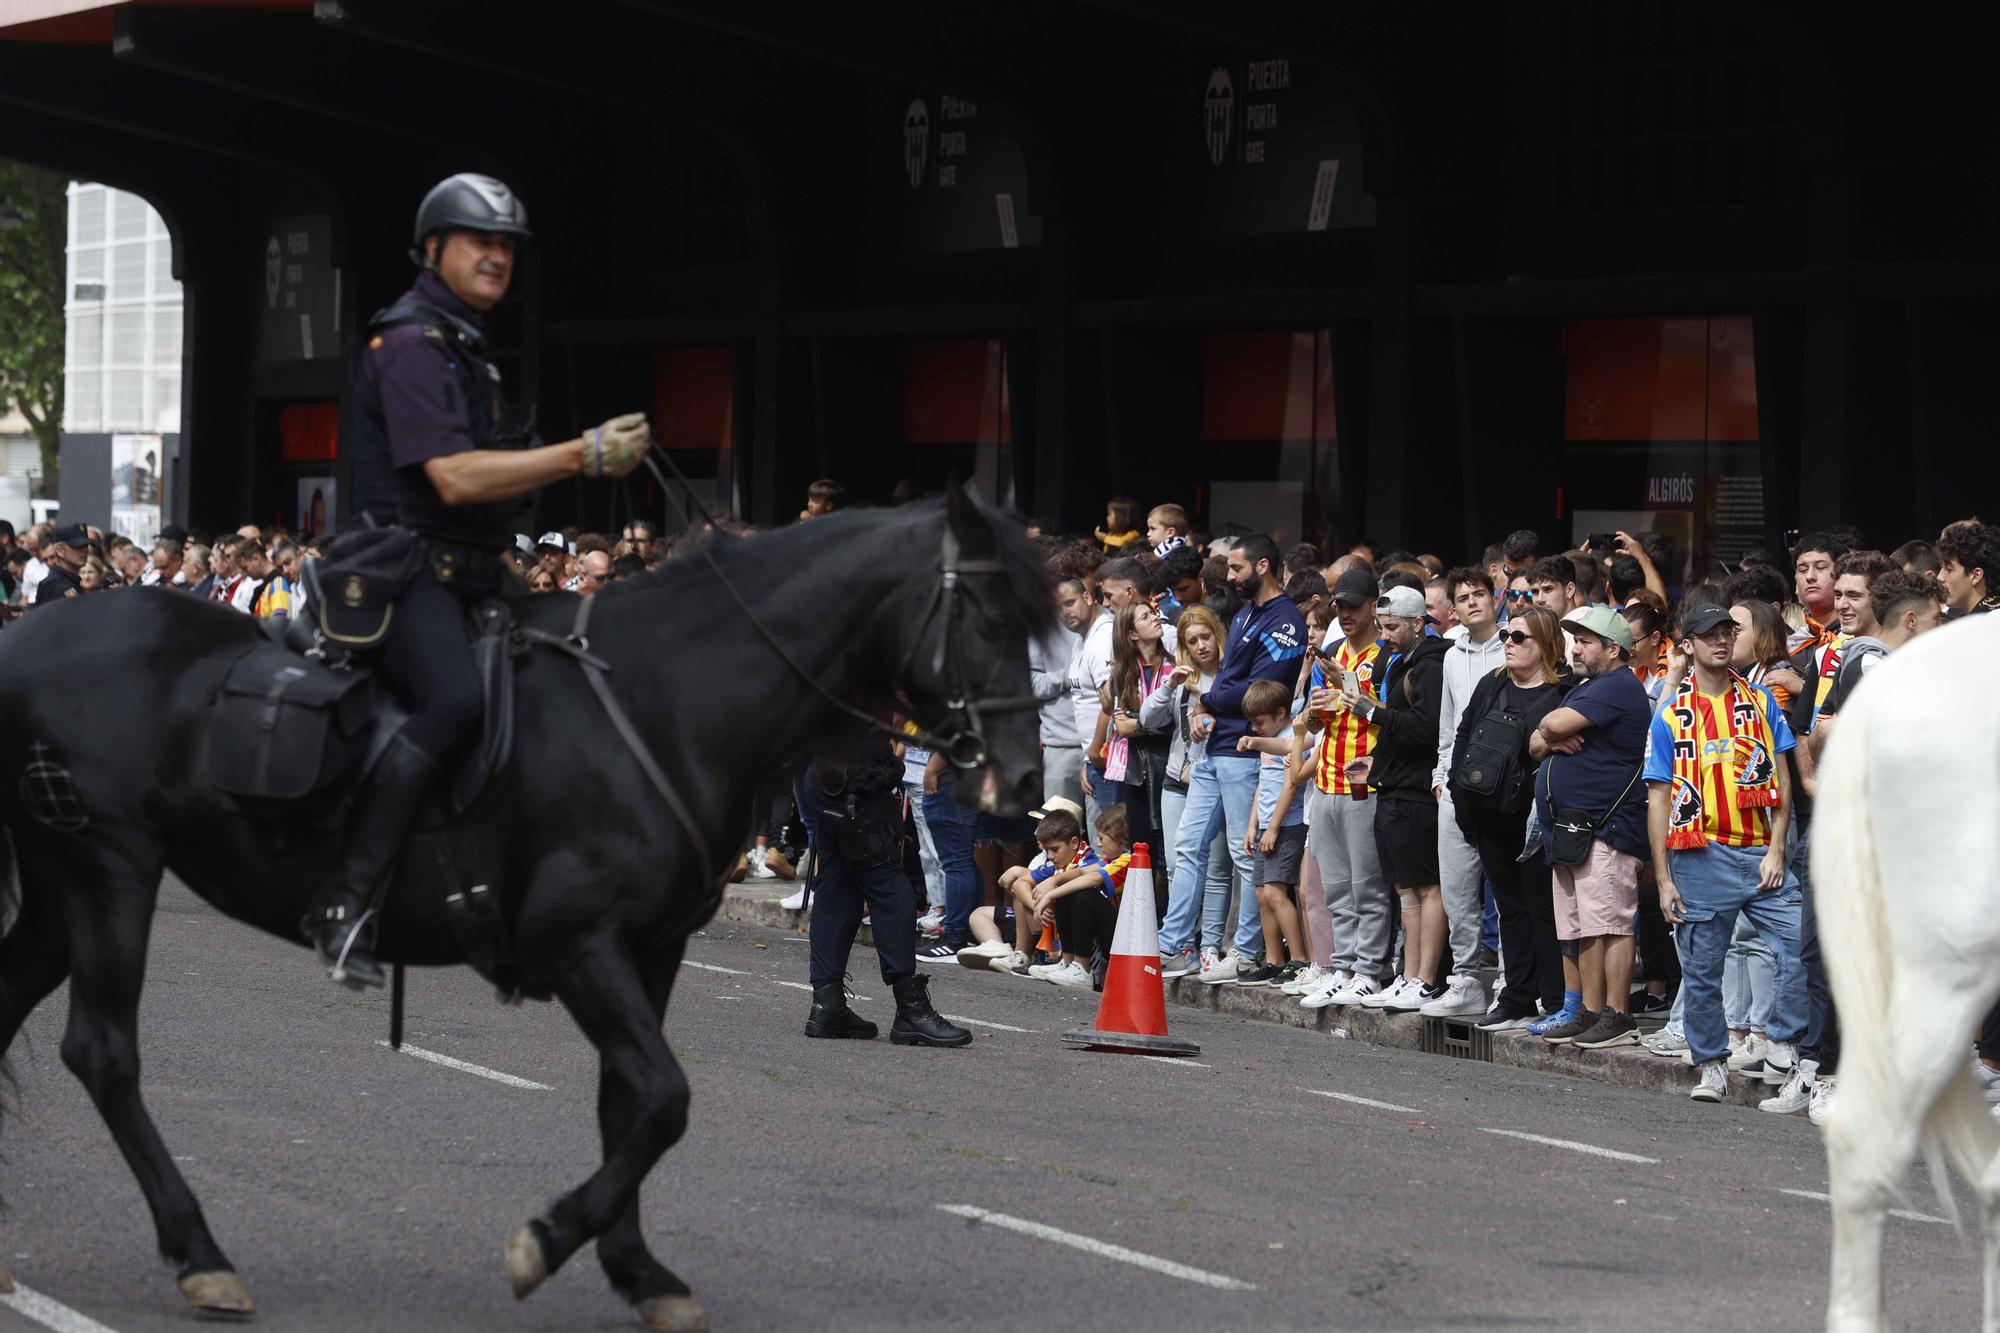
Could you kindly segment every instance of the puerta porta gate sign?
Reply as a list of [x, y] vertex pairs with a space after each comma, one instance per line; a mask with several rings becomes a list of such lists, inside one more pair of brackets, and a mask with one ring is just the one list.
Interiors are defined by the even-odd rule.
[[1289, 58], [1275, 57], [1214, 64], [1189, 81], [1189, 93], [1199, 92], [1199, 116], [1189, 106], [1189, 156], [1200, 154], [1199, 173], [1206, 177], [1204, 231], [1220, 236], [1315, 232], [1372, 226], [1376, 219], [1375, 200], [1362, 190], [1363, 145], [1358, 120], [1331, 77]]
[[266, 233], [263, 245], [262, 284], [256, 298], [259, 361], [269, 363], [337, 358], [341, 353], [338, 331], [337, 271], [331, 264], [331, 229], [329, 216], [318, 214], [273, 219]]
[[1040, 245], [1043, 226], [1032, 205], [1026, 143], [1034, 142], [1025, 121], [1008, 107], [932, 89], [904, 93], [898, 118], [900, 181], [907, 242], [914, 248], [933, 252], [1026, 248]]

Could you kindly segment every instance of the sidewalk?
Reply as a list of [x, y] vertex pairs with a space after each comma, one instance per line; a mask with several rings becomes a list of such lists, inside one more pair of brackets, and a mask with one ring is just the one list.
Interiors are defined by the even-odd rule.
[[[1441, 1020], [1355, 1007], [1303, 1010], [1294, 998], [1268, 988], [1202, 985], [1191, 977], [1164, 982], [1168, 1003], [1318, 1031], [1379, 1046], [1426, 1051], [1446, 1057], [1481, 1059], [1497, 1064], [1685, 1097], [1698, 1080], [1694, 1068], [1678, 1060], [1658, 1057], [1636, 1047], [1586, 1052], [1516, 1032], [1493, 1034], [1478, 1031], [1469, 1021]], [[793, 882], [728, 885], [716, 921], [804, 931], [805, 913], [780, 907], [779, 900], [797, 889]], [[1732, 1077], [1729, 1102], [1752, 1107], [1776, 1090], [1737, 1075]], [[872, 948], [872, 933], [863, 925], [856, 943]], [[1658, 1020], [1640, 1020], [1644, 1031], [1658, 1030]]]

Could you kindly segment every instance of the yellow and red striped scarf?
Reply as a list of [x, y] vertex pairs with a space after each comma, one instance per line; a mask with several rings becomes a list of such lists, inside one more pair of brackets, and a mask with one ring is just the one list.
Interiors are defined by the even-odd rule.
[[1695, 689], [1695, 672], [1688, 672], [1665, 714], [1672, 737], [1673, 788], [1668, 848], [1682, 850], [1706, 848], [1711, 836], [1728, 846], [1755, 846], [1768, 839], [1768, 822], [1760, 813], [1779, 804], [1775, 744], [1761, 693], [1732, 671], [1726, 709]]

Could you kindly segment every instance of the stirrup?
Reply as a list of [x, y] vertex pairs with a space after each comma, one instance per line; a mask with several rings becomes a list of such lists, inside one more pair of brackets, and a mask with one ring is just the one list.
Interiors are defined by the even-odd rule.
[[377, 978], [371, 981], [354, 975], [347, 970], [348, 959], [362, 933], [373, 925], [376, 910], [369, 908], [361, 912], [347, 928], [338, 953], [328, 965], [328, 976], [335, 982], [358, 991], [368, 987], [381, 985], [379, 964], [376, 965]]

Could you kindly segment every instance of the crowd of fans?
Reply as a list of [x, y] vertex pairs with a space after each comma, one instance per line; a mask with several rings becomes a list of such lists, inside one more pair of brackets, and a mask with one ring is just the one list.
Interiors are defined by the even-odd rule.
[[[1454, 1020], [1592, 1051], [1633, 1045], [1698, 1067], [1695, 1100], [1722, 1101], [1736, 1078], [1764, 1084], [1763, 1110], [1823, 1117], [1836, 1083], [1839, 1028], [1817, 948], [1807, 853], [1817, 755], [1867, 670], [1918, 634], [1994, 607], [2000, 584], [2000, 529], [1972, 518], [1883, 554], [1850, 528], [1803, 534], [1788, 552], [1752, 551], [1708, 578], [1660, 535], [1602, 534], [1569, 551], [1519, 530], [1466, 563], [1361, 543], [1337, 555], [1257, 534], [1210, 539], [1173, 503], [1146, 512], [1120, 498], [1088, 539], [1030, 526], [1047, 558], [1059, 628], [1031, 647], [1048, 797], [1031, 832], [965, 814], [937, 796], [942, 763], [913, 751], [906, 759], [934, 939], [919, 956], [1072, 987], [1101, 986], [1111, 921], [1133, 845], [1148, 843], [1159, 901], [1162, 973], [1198, 984], [1273, 988], [1307, 1009], [1351, 1006]], [[2000, 1009], [1978, 1041], [1977, 1075], [2000, 1105]]]
[[[920, 958], [1079, 988], [1100, 985], [1133, 848], [1148, 843], [1159, 901], [1162, 974], [1199, 985], [1273, 988], [1307, 1009], [1347, 1006], [1423, 1014], [1592, 1050], [1632, 1045], [1697, 1066], [1696, 1100], [1721, 1101], [1736, 1077], [1768, 1085], [1763, 1110], [1823, 1117], [1838, 1074], [1839, 1031], [1817, 946], [1807, 852], [1819, 751], [1869, 669], [1917, 635], [2000, 604], [2000, 527], [1969, 518], [1883, 554], [1850, 528], [1806, 533], [1786, 552], [1749, 551], [1733, 569], [1693, 570], [1662, 534], [1603, 534], [1570, 551], [1518, 530], [1465, 563], [1359, 543], [1338, 555], [1256, 534], [1210, 538], [1174, 503], [1141, 511], [1120, 497], [1088, 539], [1030, 523], [1048, 566], [1056, 625], [1029, 646], [1044, 754], [1045, 802], [1029, 821], [1001, 821], [959, 805], [944, 756], [902, 746], [913, 871], [927, 893]], [[33, 605], [51, 567], [68, 572], [81, 594], [158, 584], [273, 620], [303, 613], [311, 592], [300, 571], [324, 539], [250, 525], [221, 536], [169, 526], [148, 549], [93, 528], [0, 525], [0, 584], [9, 616]], [[509, 557], [530, 591], [589, 593], [667, 560], [677, 540], [639, 519], [612, 535], [564, 531], [520, 538]], [[738, 876], [790, 879], [805, 840], [782, 799], [739, 862]], [[1975, 1073], [2000, 1109], [2000, 1008], [1980, 1033]], [[828, 480], [813, 485], [801, 522], [839, 508], [842, 488]]]

